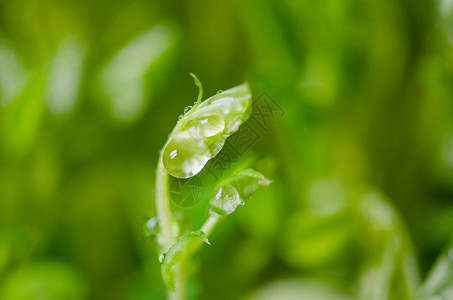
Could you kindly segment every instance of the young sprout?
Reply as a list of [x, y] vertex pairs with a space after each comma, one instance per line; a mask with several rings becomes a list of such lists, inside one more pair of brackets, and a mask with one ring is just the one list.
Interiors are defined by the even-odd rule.
[[[202, 102], [202, 85], [196, 76], [191, 73], [199, 90], [198, 100], [193, 107], [188, 107], [178, 121], [163, 148], [160, 154], [156, 175], [156, 201], [157, 219], [150, 221], [146, 230], [149, 236], [156, 236], [161, 250], [160, 259], [162, 266], [162, 275], [169, 291], [168, 295], [169, 299], [185, 299], [185, 291], [186, 263], [190, 256], [205, 242], [209, 244], [207, 238], [222, 216], [231, 213], [259, 189], [268, 186], [271, 181], [267, 180], [263, 175], [253, 169], [239, 170], [217, 184], [212, 194], [210, 202], [211, 214], [200, 230], [180, 235], [178, 222], [174, 219], [170, 207], [168, 185], [169, 175], [179, 178], [189, 178], [199, 173], [210, 159], [214, 158], [221, 150], [229, 136], [238, 130], [240, 126], [248, 119], [251, 109], [251, 94], [247, 83], [219, 93]], [[157, 235], [154, 231], [156, 224], [158, 228]]]
[[226, 140], [226, 138], [238, 130], [239, 126], [248, 119], [250, 113], [251, 97], [248, 84], [244, 84], [218, 94], [200, 103], [202, 92], [201, 82], [193, 75], [196, 83], [200, 88], [199, 96], [197, 103], [180, 118], [176, 125], [163, 149], [163, 163], [168, 173], [173, 176], [179, 178], [189, 178], [199, 173], [210, 159], [216, 156], [222, 148]]

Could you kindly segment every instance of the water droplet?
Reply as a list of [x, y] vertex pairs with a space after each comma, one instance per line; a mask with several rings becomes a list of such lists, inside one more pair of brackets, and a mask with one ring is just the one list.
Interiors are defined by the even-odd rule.
[[155, 229], [158, 222], [158, 221], [157, 217], [153, 217], [149, 219], [146, 223], [146, 228], [150, 230], [154, 230]]
[[217, 115], [207, 115], [197, 119], [190, 120], [188, 123], [188, 130], [191, 136], [196, 139], [202, 139], [215, 136], [223, 132], [225, 128], [225, 121], [221, 116]]
[[184, 131], [177, 136], [173, 137], [164, 149], [163, 160], [164, 165], [168, 173], [177, 178], [188, 178], [193, 176], [200, 172], [209, 159], [212, 157], [206, 145], [203, 141], [195, 139], [189, 135], [188, 131]]
[[272, 184], [272, 181], [265, 178], [260, 179], [258, 180], [258, 184], [262, 186], [268, 186], [271, 182]]
[[144, 225], [143, 232], [144, 236], [152, 242], [154, 242], [158, 234], [158, 221], [157, 217], [152, 217], [154, 218], [150, 218]]
[[158, 257], [160, 263], [163, 263], [163, 261], [166, 255], [166, 253], [163, 253], [159, 255], [159, 259]]
[[242, 201], [240, 204], [242, 206], [246, 205], [244, 204], [246, 203]]
[[218, 94], [223, 93], [221, 92], [225, 92], [222, 90], [218, 90], [217, 93]]
[[188, 106], [184, 108], [184, 114], [185, 114], [194, 106]]
[[236, 189], [232, 185], [228, 184], [228, 185], [218, 188], [214, 196], [210, 201], [211, 208], [217, 213], [222, 215], [226, 215], [232, 213], [242, 202], [238, 193]]
[[191, 120], [174, 136], [171, 139], [166, 146], [163, 153], [163, 163], [169, 174], [178, 178], [189, 178], [199, 173], [205, 165], [207, 161], [219, 153], [225, 143], [226, 137], [223, 133], [225, 126], [225, 121], [221, 116], [213, 114]]
[[178, 119], [182, 119], [184, 115], [182, 114], [181, 113], [178, 117]]

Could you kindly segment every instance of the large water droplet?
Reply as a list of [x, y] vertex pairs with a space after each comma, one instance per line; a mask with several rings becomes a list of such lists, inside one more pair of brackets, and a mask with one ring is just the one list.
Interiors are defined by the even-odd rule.
[[213, 114], [214, 115], [209, 115], [189, 121], [188, 124], [188, 130], [191, 136], [196, 139], [202, 139], [215, 136], [223, 132], [225, 128], [225, 120], [221, 116]]
[[189, 135], [188, 131], [184, 131], [172, 138], [165, 148], [163, 155], [163, 163], [168, 173], [177, 178], [188, 178], [193, 176], [200, 172], [209, 159], [212, 157], [204, 141], [198, 140]]

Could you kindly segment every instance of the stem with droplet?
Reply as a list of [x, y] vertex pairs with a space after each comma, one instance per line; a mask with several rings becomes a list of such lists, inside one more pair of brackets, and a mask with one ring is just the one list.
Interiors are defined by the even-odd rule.
[[[169, 197], [168, 178], [169, 176], [163, 164], [162, 151], [160, 152], [156, 175], [156, 205], [157, 215], [159, 222], [159, 228], [162, 240], [162, 248], [165, 253], [176, 241], [176, 235], [173, 229], [175, 224], [170, 207]], [[177, 263], [174, 267], [175, 277], [175, 292], [168, 291], [168, 299], [177, 300], [185, 300], [185, 284], [183, 276], [181, 264]]]

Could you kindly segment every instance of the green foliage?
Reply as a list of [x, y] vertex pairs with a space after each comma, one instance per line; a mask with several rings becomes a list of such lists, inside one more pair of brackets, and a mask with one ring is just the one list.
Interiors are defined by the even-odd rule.
[[449, 299], [453, 297], [453, 243], [450, 243], [443, 253], [440, 256], [436, 262], [433, 268], [430, 272], [424, 284], [420, 289], [419, 294], [419, 299], [425, 299], [429, 300], [434, 299]]
[[194, 231], [180, 237], [171, 247], [168, 251], [162, 254], [159, 259], [163, 266], [162, 271], [164, 281], [169, 289], [173, 291], [175, 290], [175, 276], [173, 268], [178, 260], [189, 250], [195, 241], [200, 240], [208, 244], [210, 244], [203, 231]]
[[[304, 0], [182, 1], [110, 0], [108, 5], [97, 1], [0, 0], [0, 298], [34, 298], [35, 282], [46, 299], [165, 299], [166, 289], [157, 257], [182, 235], [201, 228], [207, 217], [216, 228], [208, 235], [213, 247], [203, 247], [200, 238], [191, 242], [200, 262], [179, 257], [174, 264], [187, 263], [187, 292], [192, 299], [302, 299], [431, 299], [451, 297], [451, 278], [449, 254], [453, 215], [453, 10], [450, 0], [390, 0], [312, 1]], [[176, 238], [165, 248], [148, 243], [163, 237], [156, 233], [163, 220], [141, 232], [148, 215], [157, 215], [154, 203], [156, 192], [154, 168], [158, 165], [157, 155], [177, 122], [184, 131], [172, 145], [190, 154], [208, 148], [198, 166], [205, 165], [195, 176], [180, 180], [169, 176], [173, 185], [196, 179], [202, 194], [193, 207], [179, 207], [176, 201], [169, 201], [175, 223], [168, 230]], [[264, 158], [237, 169], [254, 168], [274, 181], [265, 191], [255, 193], [254, 199], [219, 222], [217, 213], [209, 216], [210, 198], [220, 179], [236, 173], [236, 165], [250, 157]], [[221, 108], [202, 103], [201, 83], [197, 102], [187, 118], [177, 118], [197, 95], [188, 72], [194, 72], [203, 80], [206, 95], [221, 99], [216, 90], [248, 83], [235, 99], [252, 93], [253, 110], [249, 119], [247, 109], [239, 119], [243, 126], [228, 137], [221, 151], [213, 156], [230, 129]], [[176, 169], [175, 174], [184, 177], [191, 175]], [[267, 109], [275, 102], [282, 110]], [[245, 152], [236, 145], [249, 144]], [[206, 121], [206, 126], [192, 126]]]
[[69, 300], [78, 300], [86, 298], [86, 285], [75, 270], [65, 264], [52, 262], [39, 262], [27, 266], [16, 271], [4, 282], [3, 287], [0, 291], [0, 295], [2, 299], [17, 300], [40, 299], [40, 298], [60, 300], [68, 299]]

